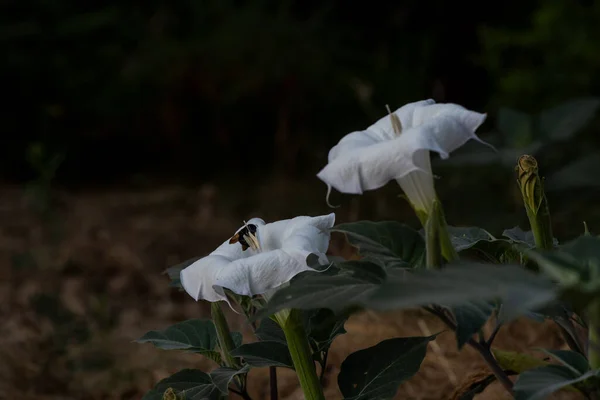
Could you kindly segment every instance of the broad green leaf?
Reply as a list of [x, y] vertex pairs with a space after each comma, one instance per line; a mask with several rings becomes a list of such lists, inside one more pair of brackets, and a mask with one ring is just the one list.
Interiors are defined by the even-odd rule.
[[228, 388], [231, 381], [236, 375], [243, 374], [247, 373], [251, 368], [251, 365], [246, 365], [241, 368], [237, 369], [226, 367], [221, 367], [214, 370], [210, 373], [210, 377], [214, 385], [225, 395], [227, 395], [229, 391]]
[[518, 373], [548, 365], [548, 363], [543, 360], [527, 354], [493, 348], [491, 350], [500, 367], [504, 370], [509, 370]]
[[418, 232], [406, 225], [393, 221], [374, 222], [368, 221], [359, 221], [359, 222], [340, 224], [332, 228], [331, 231], [345, 233], [350, 243], [358, 248], [360, 254], [364, 256], [369, 256], [375, 258], [385, 257], [387, 263], [396, 266], [400, 263], [405, 263], [411, 267], [422, 263], [425, 252], [425, 247], [423, 239]]
[[600, 238], [588, 235], [584, 235], [564, 245], [557, 251], [536, 251], [530, 250], [526, 251], [526, 255], [537, 263], [541, 270], [550, 277], [558, 282], [562, 289], [562, 296], [572, 307], [579, 309], [583, 307], [590, 301], [600, 295]]
[[[371, 283], [381, 283], [386, 279], [387, 274], [383, 266], [378, 263], [375, 259], [366, 258], [366, 259], [337, 262], [334, 264], [337, 274], [356, 278]], [[378, 260], [384, 260], [384, 265], [391, 265], [385, 263], [385, 258], [381, 258]]]
[[365, 303], [367, 298], [379, 285], [350, 276], [339, 275], [333, 276], [312, 272], [305, 272], [297, 276], [298, 279], [292, 280], [289, 286], [278, 291], [270, 300], [266, 307], [260, 310], [254, 318], [258, 319], [267, 317], [280, 310], [288, 308], [307, 309], [327, 308], [337, 312], [352, 306]]
[[169, 277], [171, 281], [170, 284], [171, 287], [175, 287], [182, 288], [180, 277], [180, 273], [181, 271], [202, 257], [196, 257], [191, 259], [190, 259], [172, 267], [167, 268], [165, 272]]
[[[509, 229], [504, 230], [502, 234], [503, 236], [508, 238], [514, 242], [526, 245], [530, 248], [535, 248], [535, 241], [534, 236], [532, 231], [523, 231], [520, 227], [516, 226], [516, 227]], [[555, 238], [553, 238], [554, 245], [557, 246], [559, 241]]]
[[142, 400], [163, 400], [163, 395], [168, 389], [172, 389], [176, 394], [187, 400], [218, 400], [221, 396], [221, 392], [213, 383], [209, 375], [199, 370], [189, 369], [185, 369], [178, 372], [173, 375], [158, 382], [152, 390], [145, 394]]
[[447, 266], [440, 270], [416, 270], [409, 272], [398, 270], [390, 270], [388, 278], [384, 283], [379, 285], [344, 276], [328, 276], [317, 273], [306, 273], [304, 278], [277, 292], [264, 309], [259, 312], [257, 318], [268, 316], [279, 310], [287, 308], [305, 309], [328, 308], [336, 312], [355, 306], [384, 310], [410, 308], [427, 305], [433, 303], [452, 307], [471, 301], [492, 300], [498, 298], [509, 301], [510, 307], [503, 307], [503, 312], [511, 318], [519, 315], [525, 311], [538, 308], [554, 300], [556, 296], [554, 284], [546, 278], [535, 274], [520, 266], [512, 265], [497, 265], [473, 263], [462, 263]]
[[425, 305], [433, 303], [451, 307], [463, 304], [469, 301], [478, 301], [493, 300], [498, 298], [503, 300], [502, 312], [511, 318], [515, 317], [528, 310], [543, 306], [554, 299], [556, 295], [553, 283], [544, 277], [536, 275], [520, 266], [506, 264], [501, 265], [474, 263], [462, 263], [448, 266], [440, 270], [426, 271], [415, 271], [402, 277], [391, 277], [370, 294], [364, 303], [368, 307], [385, 310], [385, 309], [406, 308]]
[[281, 328], [276, 322], [269, 318], [264, 318], [261, 322], [258, 328], [255, 333], [259, 340], [264, 341], [273, 341], [278, 342], [282, 344], [287, 345], [287, 343], [284, 332]]
[[[137, 340], [138, 343], [152, 343], [157, 347], [166, 350], [186, 350], [192, 352], [201, 354], [211, 359], [217, 363], [220, 363], [221, 359], [219, 352], [214, 350], [217, 344], [217, 334], [213, 322], [209, 320], [194, 319], [178, 323], [167, 328], [161, 331], [156, 330], [147, 332], [144, 336]], [[235, 343], [241, 343], [242, 339], [242, 334], [233, 331], [232, 336]]]
[[568, 287], [577, 284], [580, 280], [580, 275], [581, 269], [578, 261], [568, 254], [560, 252], [550, 252], [531, 250], [529, 250], [524, 252], [529, 258], [536, 262], [542, 271], [551, 278], [557, 281], [561, 286]]
[[522, 148], [528, 145], [533, 141], [535, 136], [534, 125], [535, 121], [534, 117], [526, 113], [506, 108], [502, 108], [498, 110], [497, 121], [497, 128], [503, 135], [506, 147], [517, 148]]
[[535, 243], [534, 236], [532, 231], [523, 231], [520, 227], [516, 226], [516, 227], [509, 229], [504, 230], [502, 235], [517, 243], [525, 244], [530, 248], [535, 248]]
[[479, 331], [488, 320], [492, 314], [495, 308], [495, 303], [488, 301], [475, 301], [473, 302], [469, 302], [456, 306], [452, 307], [452, 311], [455, 317], [457, 325], [456, 334], [458, 347], [460, 350], [472, 336]]
[[573, 373], [580, 375], [585, 373], [589, 371], [590, 369], [589, 363], [585, 357], [579, 353], [573, 351], [567, 350], [539, 349], [541, 351], [553, 358], [564, 366], [572, 370]]
[[252, 366], [257, 367], [265, 367], [272, 366], [293, 368], [293, 364], [287, 345], [283, 344], [278, 341], [260, 341], [258, 342], [244, 344], [237, 348], [231, 351], [231, 355], [235, 357], [243, 357], [246, 362]]
[[520, 400], [540, 400], [544, 399], [551, 394], [559, 390], [579, 382], [582, 382], [591, 377], [600, 375], [600, 371], [590, 371], [582, 375], [575, 374], [571, 369], [561, 365], [548, 365], [543, 367], [523, 372], [519, 377], [514, 386], [515, 395], [515, 399]]
[[308, 321], [308, 334], [309, 338], [315, 345], [315, 351], [326, 351], [337, 336], [346, 333], [344, 326], [348, 316], [338, 316], [328, 309], [323, 308], [310, 313]]
[[435, 335], [428, 337], [418, 337], [396, 338], [385, 340], [374, 346], [351, 354], [342, 363], [338, 381], [339, 388], [346, 400], [363, 400], [392, 398], [395, 394], [399, 385], [417, 373], [426, 354], [428, 342], [435, 339]]
[[447, 228], [452, 243], [457, 252], [471, 248], [481, 241], [489, 241], [496, 240], [495, 237], [483, 229], [476, 227], [456, 227], [448, 226]]
[[243, 340], [243, 336], [242, 333], [238, 332], [232, 332], [230, 333], [235, 346], [238, 347], [242, 344]]
[[540, 132], [547, 138], [551, 140], [563, 140], [568, 139], [590, 122], [598, 110], [600, 103], [599, 99], [590, 97], [577, 99], [572, 100], [555, 107], [542, 112], [540, 116]]
[[475, 258], [493, 262], [498, 262], [503, 254], [510, 248], [510, 242], [503, 239], [498, 239], [483, 229], [476, 227], [453, 227], [449, 226], [448, 231], [451, 241], [457, 252], [463, 253], [460, 256], [467, 256], [471, 255]]

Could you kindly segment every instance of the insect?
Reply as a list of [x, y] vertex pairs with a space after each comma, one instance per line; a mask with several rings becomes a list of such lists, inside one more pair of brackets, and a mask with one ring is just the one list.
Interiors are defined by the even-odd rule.
[[232, 237], [230, 238], [229, 243], [230, 244], [240, 243], [243, 251], [247, 250], [248, 248], [257, 249], [259, 248], [258, 241], [256, 236], [257, 226], [253, 224], [245, 224], [243, 228]]

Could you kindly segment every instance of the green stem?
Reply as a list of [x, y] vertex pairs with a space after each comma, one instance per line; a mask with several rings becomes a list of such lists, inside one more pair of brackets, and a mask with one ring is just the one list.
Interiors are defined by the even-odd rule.
[[442, 265], [442, 256], [440, 244], [440, 234], [438, 213], [431, 213], [424, 226], [425, 232], [426, 256], [426, 265], [427, 269], [439, 269]]
[[217, 337], [223, 361], [229, 367], [238, 369], [240, 366], [236, 359], [229, 354], [235, 347], [228, 325], [228, 324], [219, 302], [211, 302], [211, 315], [216, 328]]
[[418, 217], [425, 230], [426, 241], [427, 263], [428, 268], [437, 267], [441, 266], [440, 260], [436, 260], [437, 255], [441, 250], [441, 254], [448, 262], [457, 261], [459, 257], [453, 245], [447, 229], [447, 225], [441, 203], [437, 198], [433, 203], [431, 213], [420, 210], [415, 210]]
[[447, 225], [441, 204], [442, 203], [437, 202], [440, 216], [440, 224], [438, 229], [439, 231], [439, 237], [442, 254], [448, 262], [452, 262], [458, 260], [459, 256], [454, 247], [447, 229]]
[[595, 299], [587, 308], [589, 321], [588, 326], [589, 343], [588, 358], [592, 370], [600, 369], [600, 299]]
[[294, 366], [302, 389], [306, 400], [325, 400], [322, 388], [318, 377], [316, 371], [315, 365], [312, 357], [312, 353], [300, 315], [297, 310], [284, 310], [274, 315], [277, 321], [283, 329]]

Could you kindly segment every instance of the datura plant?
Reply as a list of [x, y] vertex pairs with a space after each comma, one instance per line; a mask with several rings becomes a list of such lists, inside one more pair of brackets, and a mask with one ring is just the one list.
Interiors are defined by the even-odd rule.
[[[430, 343], [440, 335], [454, 334], [458, 349], [467, 346], [479, 353], [489, 372], [474, 371], [473, 378], [457, 385], [452, 398], [469, 400], [497, 380], [515, 399], [544, 399], [553, 392], [565, 390], [589, 399], [600, 399], [600, 239], [586, 228], [580, 237], [560, 244], [552, 235], [550, 210], [537, 160], [528, 154], [515, 161], [516, 179], [531, 229], [508, 228], [498, 237], [479, 227], [455, 227], [447, 224], [440, 199], [436, 194], [430, 152], [437, 153], [443, 160], [470, 139], [483, 143], [475, 133], [487, 116], [455, 104], [440, 104], [427, 100], [406, 104], [365, 129], [345, 135], [329, 153], [327, 165], [316, 175], [331, 189], [354, 195], [383, 187], [390, 181], [397, 181], [424, 228], [417, 230], [398, 221], [360, 221], [335, 225], [335, 214], [312, 217], [304, 216], [268, 223], [258, 217], [247, 221], [210, 254], [167, 269], [173, 285], [184, 289], [194, 300], [211, 302], [212, 318], [186, 320], [161, 330], [150, 331], [137, 340], [167, 350], [184, 350], [209, 359], [216, 365], [210, 372], [186, 368], [161, 381], [145, 395], [144, 400], [252, 398], [248, 390], [249, 371], [255, 368], [270, 368], [270, 399], [277, 399], [277, 368], [288, 368], [296, 372], [305, 399], [324, 399], [323, 383], [331, 342], [346, 332], [343, 325], [353, 312], [422, 308], [441, 320], [448, 329], [423, 336], [393, 337], [348, 355], [339, 367], [337, 398], [360, 400], [394, 398], [400, 385], [419, 371]], [[553, 321], [565, 342], [561, 349], [537, 349], [538, 356], [495, 347], [494, 342], [502, 327], [518, 317]], [[347, 260], [327, 256], [331, 233], [343, 234], [357, 250], [360, 259]], [[244, 343], [241, 333], [231, 331], [224, 310], [230, 308], [241, 318], [246, 318], [256, 337]], [[485, 325], [491, 325], [490, 335], [483, 334]], [[449, 398], [452, 393], [440, 393], [440, 398]]]

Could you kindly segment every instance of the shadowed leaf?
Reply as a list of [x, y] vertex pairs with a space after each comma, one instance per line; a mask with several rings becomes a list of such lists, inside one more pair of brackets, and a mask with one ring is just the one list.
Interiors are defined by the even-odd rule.
[[235, 357], [242, 357], [249, 365], [256, 367], [267, 367], [272, 366], [293, 368], [293, 364], [287, 345], [281, 343], [277, 341], [261, 341], [257, 342], [245, 344], [231, 351], [231, 355]]
[[561, 389], [566, 388], [576, 383], [584, 381], [590, 377], [599, 375], [600, 371], [590, 371], [582, 375], [576, 374], [569, 368], [562, 365], [548, 365], [543, 367], [523, 372], [519, 377], [514, 386], [515, 395], [515, 399], [520, 400], [540, 400], [544, 399], [551, 394]]
[[361, 255], [376, 258], [384, 257], [388, 265], [406, 264], [411, 267], [422, 263], [425, 251], [425, 247], [423, 239], [418, 232], [406, 225], [393, 221], [374, 222], [368, 221], [360, 221], [358, 222], [342, 224], [332, 227], [331, 231], [345, 233], [348, 240], [353, 246], [357, 247]]
[[435, 339], [435, 335], [428, 337], [418, 337], [396, 338], [385, 340], [374, 346], [354, 353], [348, 356], [342, 364], [338, 380], [339, 387], [346, 400], [359, 400], [392, 398], [396, 392], [400, 384], [410, 378], [418, 371], [426, 353], [428, 343]]
[[199, 370], [189, 369], [185, 369], [178, 372], [173, 375], [158, 382], [152, 390], [145, 394], [142, 400], [163, 400], [163, 396], [167, 390], [187, 400], [218, 400], [222, 394], [212, 381], [209, 375]]

